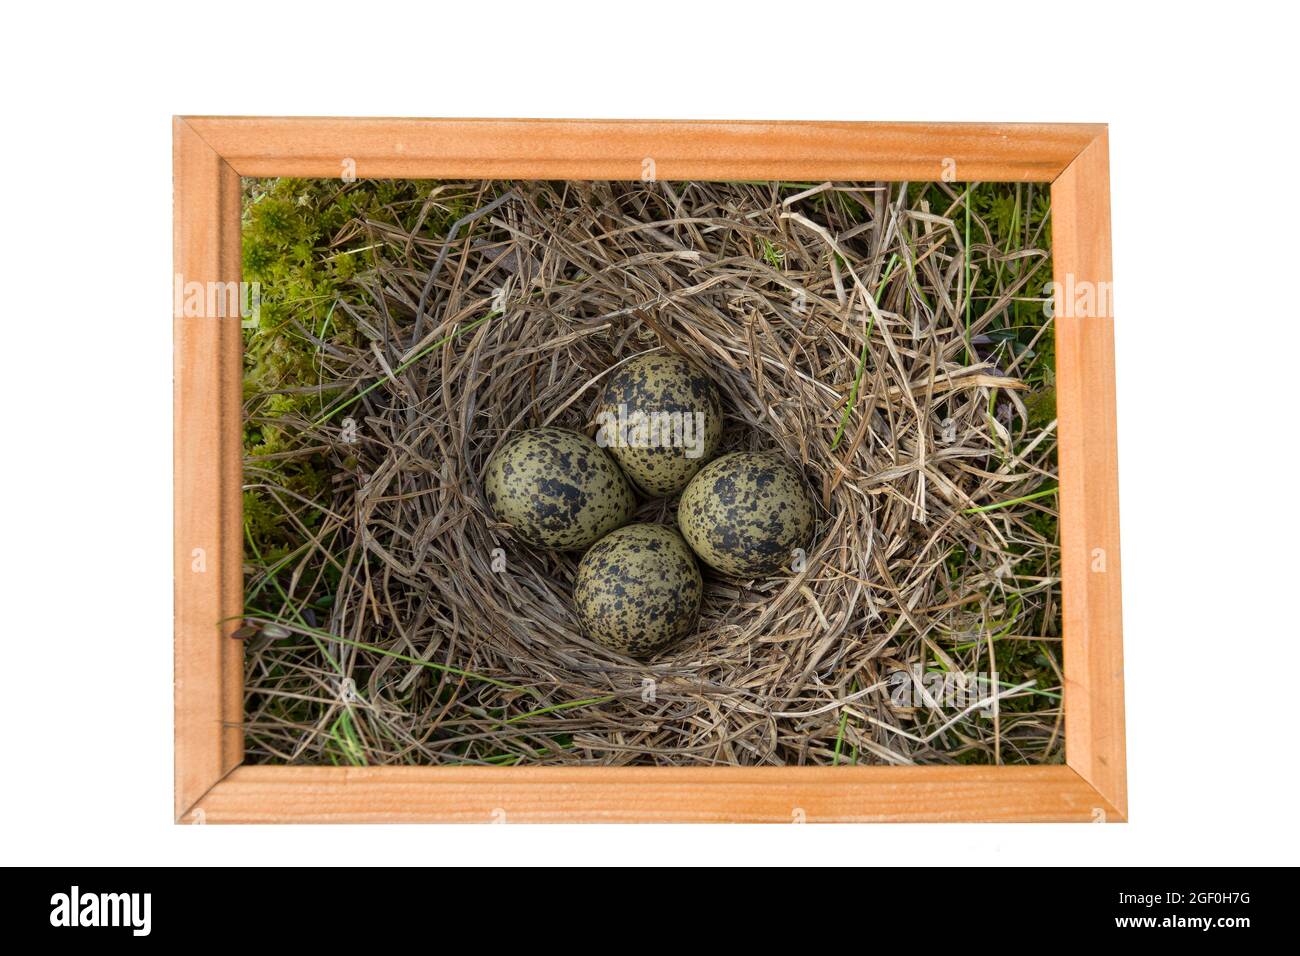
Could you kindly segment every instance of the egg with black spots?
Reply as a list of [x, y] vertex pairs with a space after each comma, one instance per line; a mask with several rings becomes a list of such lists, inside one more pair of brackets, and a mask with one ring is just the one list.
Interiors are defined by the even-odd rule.
[[780, 454], [739, 452], [722, 456], [704, 467], [689, 483], [678, 506], [678, 524], [683, 537], [701, 560], [716, 570], [735, 577], [753, 577], [773, 573], [790, 561], [795, 548], [808, 548], [814, 531], [815, 506], [800, 472]]
[[592, 439], [575, 431], [541, 426], [510, 437], [489, 461], [484, 477], [484, 489], [489, 508], [497, 520], [510, 526], [514, 534], [531, 545], [560, 550], [581, 550], [630, 521], [635, 501], [630, 487], [614, 460]]
[[719, 393], [711, 379], [685, 358], [668, 352], [639, 356], [619, 368], [606, 385], [596, 417], [601, 426], [596, 440], [611, 452], [634, 484], [649, 495], [672, 496], [682, 491], [698, 470], [716, 454], [722, 435], [722, 408]]
[[584, 633], [599, 643], [629, 656], [645, 656], [685, 636], [695, 625], [704, 589], [696, 559], [677, 530], [658, 524], [631, 524], [610, 533], [592, 546], [579, 562], [575, 584], [575, 608]]

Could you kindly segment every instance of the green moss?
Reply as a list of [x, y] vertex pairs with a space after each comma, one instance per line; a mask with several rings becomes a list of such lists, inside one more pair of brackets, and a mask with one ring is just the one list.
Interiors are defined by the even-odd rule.
[[[293, 438], [338, 394], [319, 385], [331, 376], [322, 373], [319, 350], [312, 337], [347, 350], [363, 345], [361, 333], [337, 302], [355, 292], [354, 279], [375, 263], [374, 239], [359, 224], [364, 219], [413, 229], [438, 183], [430, 181], [360, 180], [350, 184], [337, 180], [285, 178], [244, 181], [242, 256], [244, 281], [260, 285], [260, 307], [257, 327], [244, 333], [244, 394], [246, 410], [243, 437], [249, 483], [279, 487], [315, 502], [329, 490], [330, 476], [339, 469], [319, 455], [282, 456], [293, 448]], [[247, 530], [269, 563], [293, 550], [302, 534], [268, 490], [256, 487], [243, 495]], [[428, 206], [421, 232], [441, 238], [450, 224], [469, 210], [469, 199], [454, 197], [449, 204]], [[309, 530], [319, 523], [319, 511], [303, 509], [298, 518]]]
[[1032, 430], [1040, 430], [1056, 418], [1056, 392], [1054, 387], [1048, 386], [1029, 393], [1025, 395], [1024, 399], [1029, 416], [1029, 424]]
[[[303, 331], [331, 343], [353, 348], [360, 343], [358, 329], [336, 306], [340, 296], [349, 294], [354, 277], [374, 263], [374, 240], [357, 224], [362, 218], [413, 228], [436, 183], [429, 181], [363, 180], [348, 184], [333, 180], [287, 178], [272, 180], [246, 180], [242, 246], [244, 280], [261, 284], [261, 304], [258, 328], [245, 333], [245, 388], [248, 395], [283, 389], [317, 386], [316, 348]], [[424, 220], [423, 232], [437, 238], [461, 212], [462, 199], [445, 208], [434, 206]], [[299, 408], [319, 403], [319, 393], [299, 398]]]

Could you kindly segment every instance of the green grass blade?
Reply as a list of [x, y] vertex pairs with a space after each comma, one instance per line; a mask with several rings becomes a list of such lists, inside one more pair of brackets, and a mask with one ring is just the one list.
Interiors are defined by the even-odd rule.
[[1054, 494], [1058, 491], [1057, 485], [1020, 497], [986, 505], [964, 509], [962, 513], [970, 514], [986, 512], [1001, 508], [1042, 498]]

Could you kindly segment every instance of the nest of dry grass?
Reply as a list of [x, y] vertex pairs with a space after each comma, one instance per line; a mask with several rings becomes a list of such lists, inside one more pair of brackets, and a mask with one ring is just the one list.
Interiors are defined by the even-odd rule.
[[[852, 185], [479, 182], [441, 184], [428, 203], [468, 202], [474, 211], [439, 239], [374, 220], [356, 221], [376, 259], [336, 309], [363, 332], [363, 346], [344, 350], [320, 340], [322, 414], [291, 419], [297, 453], [322, 455], [336, 471], [328, 500], [307, 503], [278, 495], [287, 509], [317, 508], [323, 516], [290, 559], [273, 570], [250, 565], [249, 582], [276, 606], [249, 602], [247, 731], [250, 759], [280, 762], [719, 765], [1056, 761], [1062, 755], [1054, 497], [1055, 421], [1034, 425], [1024, 364], [1051, 335], [1047, 320], [1018, 353], [991, 332], [1004, 326], [1010, 304], [1040, 291], [1046, 238], [1026, 233], [1008, 250], [977, 215], [968, 245], [961, 186]], [[803, 470], [820, 508], [815, 542], [800, 568], [763, 580], [731, 580], [709, 572], [698, 631], [646, 662], [625, 658], [581, 636], [570, 600], [578, 556], [530, 549], [491, 519], [479, 480], [488, 457], [515, 430], [551, 424], [590, 432], [603, 381], [622, 361], [655, 349], [677, 351], [710, 372], [724, 398], [724, 449], [778, 449]], [[675, 501], [643, 499], [635, 520], [674, 523]], [[992, 292], [967, 297], [979, 278]], [[269, 480], [250, 466], [249, 486]], [[246, 414], [266, 413], [254, 396]]]

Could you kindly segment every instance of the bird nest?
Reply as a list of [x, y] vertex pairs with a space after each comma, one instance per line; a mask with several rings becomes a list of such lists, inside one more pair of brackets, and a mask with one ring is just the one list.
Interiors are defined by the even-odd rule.
[[[275, 496], [287, 510], [320, 512], [287, 561], [248, 569], [246, 734], [250, 761], [425, 764], [796, 765], [1060, 761], [1061, 741], [1054, 414], [1050, 409], [1050, 321], [1035, 298], [1048, 278], [1046, 216], [1031, 218], [1034, 194], [1014, 191], [1019, 214], [1005, 236], [1004, 213], [975, 205], [961, 184], [781, 184], [549, 182], [439, 183], [424, 210], [470, 209], [439, 236], [371, 217], [347, 225], [372, 256], [335, 304], [334, 320], [359, 330], [351, 346], [314, 338], [321, 370], [319, 415], [277, 414], [276, 423], [296, 436], [289, 454], [315, 455], [333, 476], [322, 500]], [[705, 593], [695, 632], [644, 661], [623, 656], [583, 637], [572, 604], [577, 555], [530, 548], [490, 515], [481, 486], [485, 462], [510, 434], [547, 424], [592, 433], [603, 384], [620, 363], [655, 350], [681, 354], [711, 375], [724, 401], [722, 450], [778, 450], [803, 473], [818, 505], [815, 540], [780, 573], [750, 581], [704, 571]], [[675, 500], [640, 497], [634, 520], [675, 524]], [[249, 459], [248, 487], [274, 485], [263, 463]], [[246, 400], [249, 418], [272, 416], [266, 393]]]

